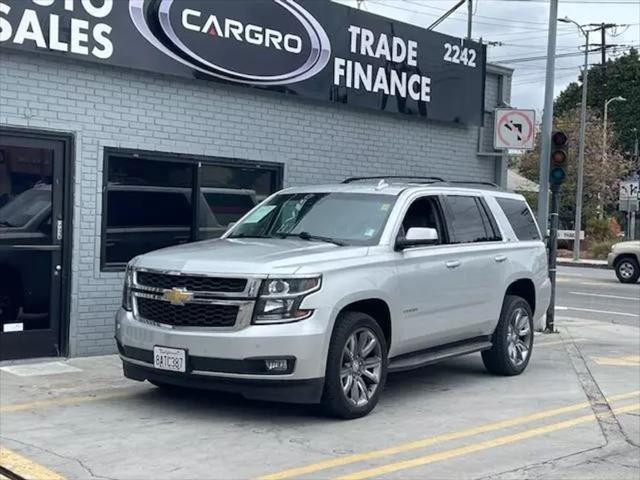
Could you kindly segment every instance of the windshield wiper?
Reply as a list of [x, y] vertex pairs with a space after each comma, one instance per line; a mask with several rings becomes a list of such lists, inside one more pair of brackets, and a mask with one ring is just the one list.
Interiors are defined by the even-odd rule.
[[227, 238], [232, 238], [230, 239], [237, 238], [263, 238], [261, 239], [268, 238], [273, 238], [273, 237], [265, 235], [250, 234], [238, 233], [240, 234], [233, 235]]
[[282, 238], [291, 237], [296, 237], [305, 240], [311, 241], [316, 240], [334, 244], [340, 246], [347, 246], [344, 242], [329, 237], [309, 234], [308, 232], [304, 231], [297, 233], [281, 233], [276, 235]]
[[5, 220], [0, 220], [0, 226], [2, 226], [13, 227], [14, 225]]

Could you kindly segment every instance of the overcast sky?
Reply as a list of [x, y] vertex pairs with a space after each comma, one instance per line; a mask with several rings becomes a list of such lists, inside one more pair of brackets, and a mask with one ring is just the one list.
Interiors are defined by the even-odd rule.
[[[548, 0], [474, 0], [473, 37], [477, 40], [480, 36], [486, 42], [502, 42], [503, 46], [488, 46], [488, 61], [546, 56], [549, 5]], [[630, 25], [608, 31], [607, 45], [614, 43], [625, 46], [609, 50], [609, 58], [619, 54], [630, 45], [640, 46], [640, 0], [559, 0], [559, 17], [567, 16], [581, 24], [596, 23], [613, 23]], [[424, 27], [428, 26], [455, 4], [458, 0], [363, 0], [362, 8], [370, 12]], [[517, 62], [502, 64], [515, 69], [512, 90], [512, 106], [542, 110], [544, 91], [545, 59], [535, 61]], [[557, 54], [576, 54], [556, 59], [555, 91], [556, 95], [571, 82], [576, 80], [584, 60], [581, 48], [584, 44], [584, 38], [575, 25], [558, 23]], [[436, 31], [456, 36], [465, 36], [467, 24], [467, 6], [463, 5], [460, 9], [437, 27]], [[589, 59], [590, 64], [600, 63], [600, 52], [592, 52]], [[591, 35], [590, 43], [600, 43], [599, 33]], [[355, 0], [333, 0], [353, 6], [357, 5]]]

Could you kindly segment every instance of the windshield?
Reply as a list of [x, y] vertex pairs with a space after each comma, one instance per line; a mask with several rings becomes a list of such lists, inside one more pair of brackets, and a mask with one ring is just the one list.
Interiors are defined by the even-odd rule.
[[299, 236], [304, 239], [311, 240], [322, 239], [335, 241], [343, 244], [360, 245], [372, 245], [377, 244], [388, 217], [396, 200], [396, 196], [381, 194], [337, 193], [303, 193], [299, 194], [280, 194], [255, 209], [240, 223], [235, 227], [229, 238], [251, 237], [270, 238], [280, 238], [288, 236]]
[[11, 200], [9, 203], [0, 208], [0, 226], [7, 227], [23, 227], [34, 217], [45, 209], [50, 207], [51, 190], [44, 188], [34, 188], [25, 191]]

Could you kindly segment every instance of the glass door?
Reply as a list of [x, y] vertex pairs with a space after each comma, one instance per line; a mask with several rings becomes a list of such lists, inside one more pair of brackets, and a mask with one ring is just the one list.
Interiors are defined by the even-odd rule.
[[64, 142], [42, 139], [0, 131], [0, 360], [60, 355], [60, 314], [62, 265]]

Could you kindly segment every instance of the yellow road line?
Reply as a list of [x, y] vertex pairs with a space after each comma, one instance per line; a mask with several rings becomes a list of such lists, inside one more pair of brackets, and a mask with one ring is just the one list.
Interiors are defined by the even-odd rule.
[[549, 346], [563, 344], [573, 342], [581, 342], [585, 340], [581, 339], [575, 339], [571, 340], [567, 339], [569, 340], [559, 340], [553, 341], [535, 342], [534, 344], [534, 348], [537, 348]]
[[[335, 458], [304, 466], [290, 469], [259, 477], [257, 480], [279, 480], [294, 478], [332, 468], [393, 455], [427, 447], [437, 444], [480, 434], [499, 430], [567, 413], [578, 411], [591, 406], [587, 401], [577, 404], [544, 411], [525, 416], [517, 417], [464, 430], [438, 435], [388, 448]], [[614, 396], [608, 398], [609, 401], [621, 400], [639, 395], [640, 391], [635, 391]]]
[[[591, 414], [560, 422], [489, 440], [468, 445], [420, 457], [405, 461], [397, 462], [341, 476], [336, 480], [360, 480], [408, 469], [454, 458], [476, 452], [525, 440], [534, 437], [573, 427], [585, 423], [597, 420], [592, 412]], [[640, 410], [640, 403], [636, 403], [613, 410], [617, 414]]]
[[597, 363], [601, 365], [620, 366], [640, 366], [640, 356], [628, 356], [624, 357], [593, 357], [593, 360]]
[[127, 391], [123, 391], [109, 392], [101, 394], [86, 395], [80, 396], [62, 397], [53, 399], [37, 401], [27, 403], [0, 405], [0, 413], [7, 413], [24, 411], [50, 407], [75, 404], [123, 397], [136, 395], [140, 393], [140, 391], [133, 392], [127, 389]]
[[0, 465], [11, 472], [27, 480], [65, 480], [65, 478], [54, 472], [4, 447], [0, 447]]

